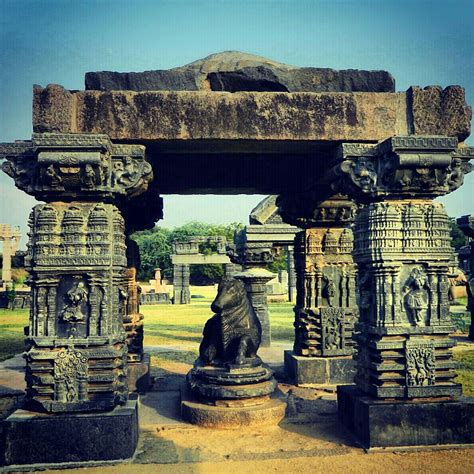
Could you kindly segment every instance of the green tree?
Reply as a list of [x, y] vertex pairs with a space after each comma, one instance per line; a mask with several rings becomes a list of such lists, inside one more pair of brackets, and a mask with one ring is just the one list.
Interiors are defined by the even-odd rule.
[[459, 250], [463, 246], [467, 245], [468, 241], [467, 237], [465, 235], [459, 227], [457, 223], [455, 218], [450, 218], [450, 235], [452, 240], [451, 244], [455, 250]]
[[137, 242], [140, 252], [141, 267], [138, 273], [138, 278], [141, 282], [153, 278], [155, 268], [161, 268], [164, 274], [168, 273], [172, 266], [170, 257], [171, 253], [171, 244], [169, 239], [171, 231], [167, 229], [159, 227], [155, 227], [154, 229], [137, 232], [133, 235], [133, 239]]
[[[137, 232], [132, 236], [139, 246], [141, 261], [141, 266], [138, 276], [139, 280], [144, 281], [151, 279], [154, 273], [154, 269], [158, 267], [162, 269], [163, 276], [171, 278], [172, 274], [172, 265], [171, 261], [172, 245], [174, 241], [186, 240], [190, 237], [221, 236], [225, 237], [228, 243], [233, 242], [234, 232], [242, 228], [244, 224], [232, 223], [228, 225], [222, 225], [208, 224], [195, 221], [170, 229], [156, 227], [150, 230]], [[225, 274], [222, 265], [207, 264], [209, 265], [191, 265], [191, 278], [192, 284], [210, 284], [218, 282]], [[205, 242], [200, 245], [199, 251], [204, 254], [213, 254], [216, 250], [217, 244], [213, 242]]]

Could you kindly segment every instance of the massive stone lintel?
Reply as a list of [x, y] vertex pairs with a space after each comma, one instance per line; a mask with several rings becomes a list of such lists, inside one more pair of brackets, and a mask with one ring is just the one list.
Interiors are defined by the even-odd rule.
[[454, 85], [440, 92], [438, 88], [419, 89], [414, 87], [408, 93], [338, 92], [317, 93], [303, 92], [239, 92], [232, 94], [219, 92], [127, 91], [69, 91], [58, 85], [50, 85], [45, 88], [34, 86], [33, 126], [35, 132], [87, 133], [106, 133], [113, 139], [140, 141], [207, 140], [370, 141], [374, 142], [396, 135], [406, 135], [412, 133], [454, 136], [463, 141], [470, 133], [471, 109], [465, 103], [463, 88]]

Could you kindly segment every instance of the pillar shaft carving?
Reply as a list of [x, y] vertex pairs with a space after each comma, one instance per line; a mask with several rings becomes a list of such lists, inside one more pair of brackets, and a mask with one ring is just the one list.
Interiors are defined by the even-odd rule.
[[403, 398], [453, 396], [461, 394], [461, 386], [454, 381], [455, 373], [451, 349], [454, 344], [448, 335], [453, 329], [449, 315], [448, 290], [448, 269], [452, 256], [449, 231], [449, 219], [441, 204], [432, 202], [432, 198], [452, 191], [462, 184], [464, 174], [470, 171], [469, 158], [472, 154], [471, 148], [457, 148], [456, 139], [445, 137], [411, 137], [393, 137], [375, 146], [347, 144], [341, 146], [334, 166], [327, 176], [334, 189], [343, 189], [366, 205], [358, 210], [354, 231], [354, 260], [358, 268], [358, 283], [360, 319], [356, 326], [357, 354], [357, 370], [356, 383], [363, 391], [379, 398]]
[[467, 286], [467, 307], [471, 314], [471, 322], [469, 330], [469, 339], [474, 340], [474, 215], [467, 215], [457, 219], [457, 222], [463, 232], [469, 239], [470, 254], [469, 257], [469, 266], [468, 264], [469, 272]]
[[63, 412], [107, 410], [126, 402], [128, 396], [127, 379], [127, 349], [124, 319], [129, 310], [136, 311], [130, 298], [132, 284], [127, 262], [124, 219], [119, 208], [126, 205], [127, 199], [144, 191], [152, 177], [151, 167], [144, 159], [144, 147], [139, 145], [113, 145], [106, 135], [45, 134], [34, 134], [31, 141], [0, 145], [0, 156], [8, 159], [1, 168], [15, 180], [16, 186], [46, 203], [35, 206], [30, 217], [28, 250], [25, 263], [30, 275], [32, 298], [27, 339], [26, 366], [27, 399], [29, 406], [52, 412]]
[[297, 294], [295, 310], [295, 336], [294, 351], [296, 355], [313, 357], [328, 356], [344, 356], [352, 354], [354, 345], [352, 335], [358, 312], [356, 303], [355, 286], [356, 273], [351, 254], [353, 246], [353, 233], [349, 226], [355, 211], [355, 204], [338, 194], [329, 200], [312, 204], [306, 202], [299, 206], [298, 201], [280, 199], [281, 213], [287, 221], [307, 229], [296, 234], [294, 251], [297, 286]]

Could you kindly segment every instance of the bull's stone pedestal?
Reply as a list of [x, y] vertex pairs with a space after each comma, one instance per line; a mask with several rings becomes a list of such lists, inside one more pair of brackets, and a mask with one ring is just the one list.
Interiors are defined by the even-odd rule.
[[192, 424], [207, 428], [222, 429], [237, 429], [252, 426], [263, 426], [276, 425], [284, 419], [286, 410], [286, 402], [274, 396], [265, 396], [258, 399], [222, 400], [217, 404], [209, 404], [196, 397], [187, 387], [183, 386], [181, 394], [181, 414], [184, 420]]
[[135, 392], [142, 393], [147, 392], [150, 388], [152, 382], [150, 372], [150, 354], [143, 354], [141, 360], [131, 362], [129, 361], [127, 365], [127, 376], [128, 388], [130, 392]]
[[52, 414], [40, 413], [23, 410], [17, 410], [4, 421], [0, 448], [2, 465], [20, 465], [66, 463], [84, 463], [94, 461], [105, 461], [131, 458], [135, 451], [138, 439], [138, 413], [136, 400], [130, 400], [123, 406], [117, 406], [113, 411], [96, 413]]
[[454, 400], [437, 401], [417, 400], [383, 400], [368, 396], [353, 386], [339, 386], [337, 390], [339, 419], [354, 435], [359, 443], [365, 448], [372, 448], [458, 444], [469, 444], [474, 442], [474, 399], [465, 397]]
[[355, 362], [351, 356], [329, 357], [311, 357], [295, 355], [293, 351], [287, 350], [284, 354], [285, 371], [291, 382], [298, 386], [321, 385], [333, 385], [334, 387], [339, 384], [352, 384], [356, 372], [355, 367]]

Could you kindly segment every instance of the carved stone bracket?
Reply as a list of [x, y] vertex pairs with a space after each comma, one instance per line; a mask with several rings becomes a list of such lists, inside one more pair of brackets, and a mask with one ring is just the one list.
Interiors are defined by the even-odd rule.
[[470, 172], [472, 168], [468, 161], [474, 156], [474, 148], [458, 147], [457, 139], [452, 137], [432, 136], [395, 136], [375, 145], [344, 143], [338, 149], [335, 155], [335, 164], [325, 177], [334, 191], [345, 192], [363, 202], [385, 198], [430, 197], [440, 196], [456, 190], [463, 183], [464, 175]]
[[283, 195], [278, 197], [277, 204], [279, 208], [279, 212], [282, 216], [285, 222], [302, 228], [323, 227], [340, 227], [345, 226], [354, 221], [357, 206], [352, 201], [342, 194], [337, 194], [325, 200], [320, 200], [321, 193], [317, 192], [309, 192], [298, 195]]
[[141, 193], [146, 190], [149, 182], [152, 178], [152, 167], [145, 159], [145, 148], [141, 145], [131, 145], [113, 144], [106, 134], [74, 134], [34, 133], [31, 141], [0, 145], [0, 157], [7, 160], [2, 166], [2, 170], [14, 179], [17, 187], [41, 200], [50, 201], [61, 199], [91, 198], [98, 199], [123, 196], [130, 197]]

